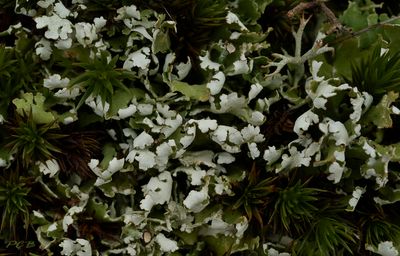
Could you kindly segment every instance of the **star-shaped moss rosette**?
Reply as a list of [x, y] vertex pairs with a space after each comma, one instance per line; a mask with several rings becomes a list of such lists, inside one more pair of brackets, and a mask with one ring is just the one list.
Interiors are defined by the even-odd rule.
[[125, 70], [115, 68], [119, 57], [115, 56], [109, 61], [107, 55], [104, 51], [100, 57], [90, 60], [89, 63], [76, 63], [76, 65], [85, 69], [83, 73], [78, 76], [70, 82], [70, 86], [79, 86], [85, 91], [82, 97], [77, 104], [77, 108], [81, 107], [89, 97], [93, 98], [100, 97], [100, 102], [98, 103], [102, 105], [105, 110], [110, 104], [106, 101], [110, 101], [116, 88], [128, 90], [127, 86], [123, 82], [124, 79], [129, 79], [131, 80], [135, 78], [133, 74]]
[[27, 235], [27, 231], [29, 227], [30, 217], [29, 209], [31, 204], [28, 200], [28, 194], [30, 191], [30, 187], [25, 185], [27, 184], [23, 180], [23, 178], [16, 181], [15, 174], [2, 177], [0, 184], [0, 191], [2, 196], [0, 198], [0, 204], [2, 216], [0, 229], [2, 234], [1, 239], [7, 240], [11, 240], [16, 239], [21, 235], [16, 232], [20, 232], [20, 226], [24, 226], [26, 233], [21, 238]]
[[[62, 134], [53, 127], [55, 123], [54, 121], [49, 123], [41, 124], [35, 123], [32, 112], [26, 116], [15, 115], [15, 121], [7, 125], [6, 129], [8, 136], [5, 140], [5, 148], [9, 149], [10, 154], [21, 164], [23, 168], [29, 168], [29, 166], [33, 166], [37, 161], [45, 161], [52, 158], [55, 153], [61, 153], [62, 151], [57, 145], [58, 140], [67, 136], [68, 135]], [[22, 119], [26, 118], [26, 120]]]

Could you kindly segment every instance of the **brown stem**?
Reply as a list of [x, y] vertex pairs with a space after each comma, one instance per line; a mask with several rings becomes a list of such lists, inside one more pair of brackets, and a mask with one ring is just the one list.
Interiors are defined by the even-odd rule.
[[332, 28], [329, 30], [328, 34], [336, 30], [342, 31], [346, 29], [343, 26], [337, 18], [331, 9], [328, 8], [324, 2], [324, 0], [314, 0], [310, 2], [304, 2], [300, 3], [288, 12], [287, 15], [290, 19], [308, 9], [313, 9], [319, 7], [325, 15], [330, 23], [331, 23]]
[[318, 2], [314, 0], [315, 1], [309, 2], [302, 2], [300, 3], [292, 9], [288, 11], [287, 15], [289, 18], [293, 18], [294, 16], [298, 15], [304, 11], [305, 10], [313, 8], [318, 5]]

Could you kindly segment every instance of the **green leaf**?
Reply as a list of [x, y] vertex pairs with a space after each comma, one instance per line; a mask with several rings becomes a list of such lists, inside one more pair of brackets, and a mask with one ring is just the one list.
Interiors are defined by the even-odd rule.
[[400, 26], [396, 25], [398, 26], [385, 26], [382, 28], [383, 32], [384, 38], [385, 39], [389, 41], [389, 49], [392, 51], [398, 51], [399, 48], [398, 47], [400, 44]]
[[109, 163], [113, 158], [116, 153], [116, 151], [115, 147], [111, 144], [106, 144], [103, 149], [103, 159], [100, 163], [100, 166], [104, 169], [106, 169], [108, 167]]
[[217, 212], [221, 210], [222, 206], [217, 204], [213, 205], [209, 205], [204, 209], [200, 212], [195, 214], [195, 221], [199, 223], [202, 222], [203, 222], [208, 218]]
[[240, 17], [244, 22], [252, 25], [257, 23], [257, 20], [260, 19], [261, 15], [263, 14], [265, 9], [267, 5], [271, 4], [274, 0], [239, 0], [238, 3], [238, 8], [234, 11], [238, 13]]
[[248, 21], [254, 22], [261, 17], [261, 13], [258, 12], [258, 7], [257, 3], [254, 2], [256, 1], [248, 0], [239, 0], [238, 4], [238, 8], [240, 11], [240, 17]]
[[110, 221], [108, 210], [109, 210], [109, 206], [105, 203], [104, 203], [98, 199], [100, 198], [91, 197], [93, 198], [90, 198], [86, 207], [86, 209], [87, 213], [98, 221]]
[[234, 245], [235, 239], [236, 238], [225, 236], [220, 236], [216, 237], [212, 236], [207, 236], [203, 238], [206, 243], [207, 243], [208, 247], [211, 251], [213, 251], [215, 256], [220, 256], [229, 255], [232, 247]]
[[[373, 2], [369, 1], [362, 6], [360, 2], [350, 2], [347, 10], [343, 12], [343, 15], [339, 18], [343, 25], [355, 32], [377, 24], [379, 20], [378, 15], [375, 10], [377, 7]], [[358, 47], [362, 49], [365, 49], [371, 46], [379, 38], [382, 31], [380, 27], [374, 27], [364, 32], [357, 37]], [[385, 18], [384, 15], [380, 17]]]
[[127, 193], [132, 194], [136, 193], [135, 192], [132, 181], [135, 177], [129, 176], [125, 173], [115, 173], [113, 176], [111, 181], [107, 183], [100, 186], [98, 187], [101, 189], [105, 196], [110, 197], [108, 198], [113, 198], [118, 194], [126, 195]]
[[107, 114], [107, 115], [112, 116], [114, 116], [118, 114], [118, 110], [126, 107], [132, 99], [132, 92], [130, 89], [128, 92], [124, 90], [116, 90], [112, 97], [111, 104], [109, 111]]
[[178, 231], [175, 231], [174, 234], [181, 238], [186, 245], [195, 245], [197, 243], [198, 239], [198, 232], [196, 231], [190, 233]]
[[50, 112], [46, 112], [44, 105], [45, 97], [41, 93], [37, 93], [35, 96], [31, 93], [25, 93], [19, 98], [15, 99], [12, 101], [17, 108], [17, 113], [22, 116], [27, 115], [31, 112], [34, 122], [38, 124], [45, 124], [50, 123], [55, 121], [55, 116]]
[[399, 93], [389, 92], [388, 94], [384, 95], [378, 105], [371, 107], [371, 108], [366, 114], [365, 121], [371, 122], [377, 126], [379, 128], [388, 128], [392, 127], [393, 123], [391, 116], [391, 111], [390, 107], [392, 103], [396, 101], [396, 100], [399, 96]]
[[154, 41], [153, 40], [152, 50], [155, 54], [160, 52], [163, 53], [167, 52], [170, 48], [171, 44], [170, 39], [168, 33], [162, 32], [164, 31], [159, 31], [156, 35]]
[[383, 200], [383, 202], [379, 204], [382, 204], [380, 205], [387, 204], [392, 204], [397, 202], [400, 201], [400, 189], [393, 189], [388, 187], [384, 187], [380, 189], [379, 188], [379, 193], [381, 194], [379, 198]]
[[360, 8], [356, 2], [349, 2], [348, 8], [342, 13], [344, 14], [339, 17], [340, 21], [345, 25], [352, 28], [355, 31], [362, 29], [368, 26], [368, 22], [366, 16], [362, 12]]
[[182, 82], [177, 80], [173, 80], [170, 84], [172, 92], [173, 91], [177, 91], [189, 98], [192, 99], [200, 101], [206, 101], [208, 100], [210, 96], [210, 92], [206, 85], [191, 85], [185, 82]]
[[241, 211], [236, 211], [231, 208], [227, 209], [226, 208], [223, 212], [223, 220], [228, 223], [230, 224], [234, 224], [238, 222], [242, 216], [240, 212]]
[[[352, 68], [351, 70], [352, 62], [348, 60], [355, 60], [360, 59], [368, 55], [369, 51], [367, 50], [361, 50], [358, 46], [358, 38], [351, 38], [341, 43], [335, 47], [335, 53], [333, 61], [330, 64], [330, 69], [328, 65], [329, 62], [325, 61], [320, 70], [320, 75], [328, 77], [332, 77], [334, 70], [336, 74], [339, 74], [345, 77], [351, 77], [352, 73]], [[327, 57], [330, 55], [325, 55], [325, 59]], [[318, 60], [320, 57], [315, 58]]]

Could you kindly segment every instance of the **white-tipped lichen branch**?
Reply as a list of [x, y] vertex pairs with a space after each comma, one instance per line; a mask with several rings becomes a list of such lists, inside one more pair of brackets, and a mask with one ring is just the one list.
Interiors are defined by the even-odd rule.
[[326, 52], [333, 51], [334, 48], [321, 44], [321, 38], [319, 37], [316, 38], [312, 47], [312, 48], [302, 55], [302, 39], [305, 27], [310, 19], [310, 17], [306, 20], [303, 16], [300, 20], [300, 24], [297, 32], [293, 31], [293, 35], [295, 39], [295, 52], [294, 56], [289, 55], [286, 51], [284, 54], [274, 53], [271, 55], [277, 59], [264, 67], [270, 68], [273, 67], [277, 68], [271, 73], [267, 74], [267, 77], [273, 76], [279, 73], [286, 65], [291, 64], [297, 65], [303, 67], [305, 62], [316, 57], [317, 56]]

